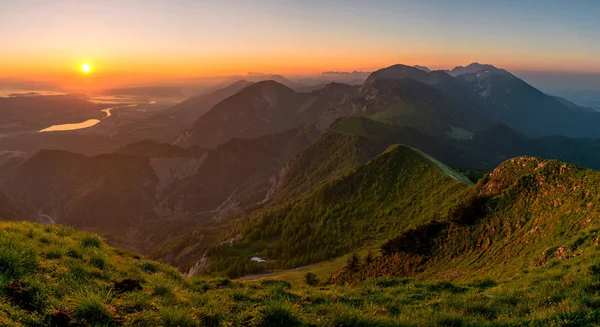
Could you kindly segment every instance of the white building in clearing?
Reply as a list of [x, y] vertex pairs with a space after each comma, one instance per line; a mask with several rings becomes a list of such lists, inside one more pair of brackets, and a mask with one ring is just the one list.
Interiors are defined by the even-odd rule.
[[249, 260], [260, 263], [264, 263], [267, 261], [259, 257], [253, 257]]

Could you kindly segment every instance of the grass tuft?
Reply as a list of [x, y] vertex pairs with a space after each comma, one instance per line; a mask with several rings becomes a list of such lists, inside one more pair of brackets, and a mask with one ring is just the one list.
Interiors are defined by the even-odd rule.
[[107, 306], [106, 300], [106, 296], [101, 295], [101, 294], [88, 291], [82, 292], [75, 295], [73, 302], [73, 312], [76, 318], [87, 324], [98, 326], [105, 326], [110, 325], [113, 321], [113, 317]]
[[102, 240], [99, 236], [93, 235], [85, 235], [81, 240], [81, 246], [84, 248], [91, 247], [96, 248], [100, 248], [102, 245]]
[[162, 326], [167, 327], [193, 327], [198, 325], [190, 314], [188, 310], [182, 308], [174, 307], [166, 307], [168, 308], [163, 308], [158, 312], [162, 322]]

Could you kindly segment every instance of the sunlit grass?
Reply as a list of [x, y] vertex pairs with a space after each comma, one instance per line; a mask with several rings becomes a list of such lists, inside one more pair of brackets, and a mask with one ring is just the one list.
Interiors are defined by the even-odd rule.
[[[541, 326], [592, 325], [600, 318], [600, 301], [598, 297], [600, 252], [594, 247], [586, 247], [586, 254], [564, 261], [554, 258], [544, 267], [531, 267], [528, 272], [506, 279], [473, 275], [470, 281], [425, 280], [387, 277], [368, 279], [352, 287], [320, 283], [317, 287], [282, 280], [240, 281], [225, 279], [186, 278], [178, 274], [170, 267], [139, 258], [125, 251], [115, 250], [104, 243], [82, 246], [91, 237], [87, 234], [73, 231], [66, 237], [60, 237], [61, 227], [44, 230], [43, 226], [30, 223], [0, 223], [0, 256], [1, 260], [0, 281], [5, 285], [17, 282], [29, 296], [18, 299], [4, 290], [4, 301], [0, 302], [0, 326], [47, 326], [55, 310], [66, 312], [72, 321], [94, 326], [321, 326], [492, 326], [537, 325]], [[138, 280], [143, 288], [119, 293], [115, 288], [115, 283], [126, 278]], [[46, 238], [50, 243], [41, 246]]]

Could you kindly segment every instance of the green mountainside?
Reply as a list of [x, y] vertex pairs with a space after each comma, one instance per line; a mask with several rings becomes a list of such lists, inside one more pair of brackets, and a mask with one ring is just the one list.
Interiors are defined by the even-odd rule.
[[[312, 245], [316, 242], [346, 251], [345, 242], [354, 242], [356, 231], [365, 231], [353, 246], [379, 238], [382, 252], [364, 259], [352, 257], [345, 268], [332, 275], [329, 281], [306, 276], [307, 285], [294, 285], [282, 280], [239, 281], [183, 276], [174, 269], [108, 245], [98, 236], [58, 225], [9, 222], [0, 222], [0, 282], [2, 286], [0, 305], [0, 326], [425, 326], [594, 326], [600, 318], [599, 210], [600, 173], [555, 161], [524, 157], [508, 160], [473, 187], [446, 174], [447, 168], [424, 154], [407, 146], [395, 145], [365, 164], [303, 196], [300, 200], [259, 214], [252, 221], [269, 223], [261, 229], [247, 227], [243, 237], [232, 245], [213, 249], [212, 256], [231, 259], [230, 264], [236, 265], [234, 258], [250, 247], [272, 254], [277, 266], [312, 259], [302, 253], [318, 253]], [[307, 227], [293, 230], [280, 223]], [[272, 232], [287, 236], [279, 240]]]
[[600, 172], [583, 169], [562, 162], [526, 157], [519, 157], [505, 162], [477, 185], [469, 199], [452, 210], [449, 215], [439, 217], [434, 221], [403, 233], [382, 246], [383, 255], [362, 269], [356, 271], [342, 270], [333, 279], [342, 282], [352, 282], [368, 277], [393, 275], [402, 277], [471, 279], [474, 274], [495, 279], [514, 278], [527, 274], [531, 270], [560, 266], [563, 271], [570, 272], [570, 266], [591, 265], [598, 256], [597, 249], [599, 238], [600, 222], [597, 217], [600, 212]]
[[35, 208], [55, 221], [80, 227], [91, 226], [116, 229], [135, 224], [145, 219], [150, 219], [156, 215], [151, 211], [153, 194], [157, 179], [147, 159], [116, 154], [107, 154], [90, 157], [61, 150], [42, 150], [25, 162], [8, 178], [0, 186], [5, 193]]
[[362, 117], [346, 117], [338, 120], [320, 137], [313, 143], [304, 149], [292, 160], [286, 165], [281, 183], [275, 196], [277, 200], [288, 199], [298, 195], [318, 185], [347, 173], [351, 169], [363, 164], [383, 151], [391, 145], [401, 143], [420, 149], [441, 158], [446, 162], [456, 162], [447, 150], [428, 137], [413, 129], [386, 124]]
[[[207, 229], [201, 228], [171, 239], [155, 248], [151, 256], [187, 270], [204, 268], [214, 273], [228, 273], [233, 276], [285, 267], [299, 266], [322, 260], [317, 258], [333, 258], [369, 246], [373, 242], [383, 242], [383, 234], [374, 233], [368, 237], [355, 225], [345, 226], [340, 232], [355, 228], [359, 236], [353, 235], [351, 239], [369, 238], [342, 249], [332, 249], [338, 245], [329, 244], [329, 250], [312, 240], [311, 249], [318, 248], [318, 251], [308, 251], [304, 248], [290, 249], [295, 253], [271, 252], [281, 247], [276, 239], [292, 237], [306, 241], [306, 236], [315, 233], [320, 221], [329, 220], [333, 212], [339, 215], [349, 215], [351, 220], [356, 219], [352, 211], [346, 212], [339, 208], [362, 207], [372, 210], [368, 205], [369, 201], [380, 203], [383, 198], [371, 196], [376, 190], [359, 183], [349, 189], [351, 194], [364, 189], [366, 196], [357, 198], [350, 194], [336, 195], [330, 202], [316, 201], [318, 194], [327, 194], [328, 188], [347, 176], [359, 173], [362, 166], [392, 144], [401, 143], [423, 151], [417, 151], [430, 162], [443, 162], [480, 176], [482, 171], [471, 171], [469, 167], [489, 169], [511, 154], [520, 155], [524, 152], [545, 153], [551, 158], [560, 151], [567, 157], [570, 153], [585, 162], [594, 163], [593, 152], [574, 147], [559, 150], [548, 146], [549, 142], [554, 142], [552, 137], [531, 140], [501, 125], [487, 133], [477, 134], [473, 140], [454, 143], [440, 143], [413, 129], [375, 121], [364, 117], [348, 117], [337, 120], [332, 127], [285, 165], [281, 170], [270, 200], [258, 212], [248, 215], [238, 215], [235, 223], [224, 221]], [[277, 254], [285, 258], [265, 265], [256, 264], [247, 260], [253, 256], [275, 258]], [[220, 243], [225, 249], [222, 256], [211, 257], [205, 250]], [[370, 219], [376, 217], [374, 226], [379, 226], [380, 208], [375, 208], [365, 224], [371, 224]], [[466, 178], [441, 164], [447, 174], [465, 182]], [[243, 243], [229, 250], [228, 245], [233, 239]], [[293, 233], [285, 233], [279, 225], [286, 225]], [[393, 228], [385, 218], [381, 221], [388, 226], [383, 229]], [[431, 206], [434, 215], [439, 216], [436, 206]], [[207, 255], [214, 259], [208, 268]], [[593, 149], [595, 142], [588, 141], [589, 148]], [[255, 235], [253, 240], [243, 239], [249, 235]], [[309, 253], [313, 258], [298, 258]], [[338, 201], [338, 195], [341, 199], [334, 207], [330, 203]], [[413, 190], [409, 188], [405, 196], [409, 196]], [[385, 173], [380, 178], [388, 178], [389, 173]], [[320, 234], [315, 234], [315, 238], [321, 239]], [[480, 177], [473, 177], [475, 181]]]
[[468, 187], [466, 178], [460, 178], [447, 167], [419, 151], [406, 146], [393, 145], [381, 154], [337, 179], [326, 183], [305, 195], [286, 204], [262, 211], [252, 216], [238, 229], [238, 239], [232, 246], [228, 244], [209, 250], [211, 263], [207, 272], [225, 272], [231, 276], [257, 271], [259, 267], [248, 262], [249, 257], [256, 255], [274, 260], [268, 266], [275, 267], [294, 267], [317, 262], [339, 256], [366, 245], [393, 237], [407, 228], [429, 222], [438, 213], [444, 212], [463, 196]]
[[[475, 63], [446, 72], [396, 65], [373, 72], [361, 87], [335, 83], [307, 92], [299, 92], [275, 81], [242, 82], [177, 105], [150, 120], [155, 127], [179, 129], [196, 119], [171, 145], [150, 139], [120, 147], [115, 152], [91, 156], [60, 150], [41, 150], [28, 159], [9, 149], [4, 155], [18, 159], [1, 163], [0, 182], [0, 313], [0, 326], [578, 326], [599, 326], [600, 315], [600, 172], [581, 167], [600, 169], [599, 114], [541, 92], [501, 68]], [[153, 261], [128, 250], [148, 254]], [[48, 223], [16, 222], [30, 220]]]

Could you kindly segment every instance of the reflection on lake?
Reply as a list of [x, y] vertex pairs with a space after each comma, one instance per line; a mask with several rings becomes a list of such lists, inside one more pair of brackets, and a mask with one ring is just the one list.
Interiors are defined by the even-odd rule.
[[77, 123], [65, 124], [53, 125], [49, 127], [43, 129], [38, 132], [41, 132], [67, 131], [81, 129], [88, 128], [100, 123], [100, 120], [96, 119], [90, 119], [83, 122]]
[[[83, 122], [77, 123], [63, 124], [53, 125], [49, 127], [43, 129], [38, 132], [45, 132], [66, 131], [75, 130], [87, 128], [94, 126], [101, 122], [100, 120], [96, 119], [90, 119]], [[108, 108], [100, 110], [106, 114], [105, 119], [111, 116], [111, 108]]]
[[112, 115], [111, 113], [111, 109], [114, 109], [112, 108], [109, 108], [105, 109], [100, 110], [106, 114], [106, 117], [104, 118], [107, 118], [111, 116]]

